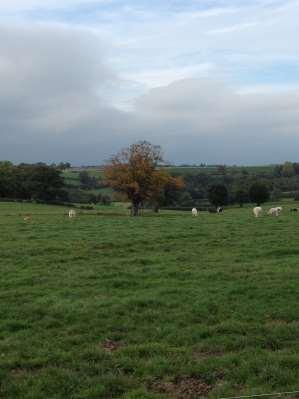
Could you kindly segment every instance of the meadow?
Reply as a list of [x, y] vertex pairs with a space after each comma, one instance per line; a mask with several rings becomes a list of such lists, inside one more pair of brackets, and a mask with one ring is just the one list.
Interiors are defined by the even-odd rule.
[[[131, 218], [124, 207], [98, 207], [95, 211], [83, 212], [75, 219], [69, 221], [66, 208], [32, 204], [0, 203], [1, 252], [0, 331], [0, 397], [4, 399], [90, 399], [164, 399], [219, 398], [233, 396], [299, 390], [299, 257], [298, 236], [299, 214], [289, 212], [288, 204], [280, 217], [253, 218], [251, 208], [228, 209], [222, 215], [204, 213], [193, 219], [190, 213], [176, 212], [146, 213], [140, 218]], [[32, 220], [25, 222], [23, 216], [32, 214]]]
[[[200, 173], [210, 175], [219, 175], [218, 166], [203, 166], [205, 167], [197, 166], [168, 166], [164, 168], [170, 173], [173, 174], [178, 174], [184, 176], [191, 174], [196, 174]], [[227, 174], [240, 173], [245, 170], [249, 175], [269, 175], [273, 174], [276, 165], [264, 165], [262, 166], [226, 166]], [[67, 184], [75, 186], [79, 186], [79, 170], [67, 169], [63, 171], [63, 176]], [[83, 169], [87, 171], [89, 175], [100, 179], [104, 179], [104, 168], [98, 167]]]

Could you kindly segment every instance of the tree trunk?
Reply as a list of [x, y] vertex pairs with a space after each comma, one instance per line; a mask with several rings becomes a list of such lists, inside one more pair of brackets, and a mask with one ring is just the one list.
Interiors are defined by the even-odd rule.
[[132, 210], [131, 215], [134, 216], [139, 216], [139, 214], [140, 204], [138, 203], [132, 203]]
[[139, 216], [139, 212], [140, 206], [142, 202], [142, 200], [141, 196], [139, 192], [135, 192], [132, 199], [132, 216]]

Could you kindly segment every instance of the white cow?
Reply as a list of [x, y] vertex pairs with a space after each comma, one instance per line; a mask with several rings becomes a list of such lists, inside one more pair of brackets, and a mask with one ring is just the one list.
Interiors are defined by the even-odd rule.
[[69, 218], [73, 218], [76, 217], [76, 211], [74, 209], [70, 209], [72, 210], [69, 210]]
[[262, 207], [258, 206], [254, 208], [253, 207], [253, 212], [255, 217], [257, 218], [257, 217], [261, 216], [262, 212]]
[[192, 216], [196, 216], [194, 217], [198, 216], [198, 212], [196, 208], [193, 208], [192, 211]]
[[278, 216], [282, 210], [282, 207], [272, 207], [274, 208], [270, 208], [268, 212], [268, 215], [273, 215]]

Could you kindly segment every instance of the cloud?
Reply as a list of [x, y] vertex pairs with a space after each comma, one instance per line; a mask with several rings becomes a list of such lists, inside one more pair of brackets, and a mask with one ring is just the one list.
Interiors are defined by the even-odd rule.
[[[101, 52], [101, 44], [97, 37], [90, 32], [67, 28], [58, 25], [50, 26], [42, 26], [36, 25], [31, 27], [25, 26], [0, 28], [1, 41], [0, 64], [0, 77], [1, 91], [0, 95], [1, 111], [7, 116], [12, 109], [21, 118], [23, 127], [29, 126], [34, 130], [38, 130], [41, 125], [50, 131], [59, 133], [75, 124], [77, 119], [88, 116], [96, 104], [101, 102], [101, 92], [109, 81], [116, 78], [104, 64], [100, 56], [96, 56], [96, 51]], [[12, 123], [18, 123], [19, 118], [11, 118]]]
[[193, 161], [197, 161], [233, 163], [254, 163], [277, 162], [289, 159], [297, 160], [297, 155], [293, 146], [299, 144], [299, 89], [279, 91], [274, 90], [240, 91], [223, 83], [208, 79], [191, 79], [179, 81], [162, 88], [153, 89], [137, 101], [136, 107], [137, 115], [143, 119], [142, 123], [150, 131], [157, 132], [156, 135], [176, 158], [182, 161], [188, 161], [181, 155], [186, 152]]
[[[118, 77], [104, 61], [104, 49], [98, 37], [90, 31], [66, 27], [59, 25], [33, 25], [29, 26], [9, 26], [0, 28], [1, 41], [0, 50], [0, 113], [1, 159], [5, 158], [30, 161], [40, 159], [50, 160], [58, 156], [74, 160], [72, 152], [75, 148], [78, 156], [81, 143], [86, 139], [90, 148], [92, 142], [103, 141], [103, 136], [117, 132], [118, 128], [114, 121], [122, 122], [122, 113], [112, 108], [107, 100], [106, 95], [109, 85], [116, 85]], [[90, 159], [89, 153], [81, 154], [81, 159]]]
[[[66, 0], [62, 1], [58, 0], [43, 0], [42, 2], [39, 0], [10, 0], [8, 1], [4, 0], [0, 0], [0, 12], [18, 12], [31, 11], [36, 9], [41, 10], [66, 9], [75, 6], [87, 4], [85, 0]], [[108, 4], [113, 2], [113, 0], [88, 0], [88, 4]]]
[[0, 158], [16, 161], [53, 161], [66, 160], [81, 164], [101, 162], [124, 146], [136, 140], [145, 139], [162, 145], [165, 149], [167, 158], [174, 161], [193, 162], [257, 163], [280, 161], [297, 156], [295, 149], [299, 142], [298, 136], [299, 120], [299, 91], [288, 89], [281, 91], [267, 90], [262, 86], [256, 91], [234, 87], [210, 77], [198, 79], [182, 79], [161, 87], [147, 90], [143, 96], [138, 95], [129, 112], [124, 112], [111, 103], [111, 89], [116, 90], [123, 82], [106, 61], [106, 50], [98, 36], [89, 30], [53, 25], [32, 25], [28, 26], [1, 27], [0, 33], [2, 38], [0, 55], [0, 134], [1, 141]]
[[[168, 160], [184, 162], [239, 163], [279, 162], [288, 159], [298, 160], [296, 150], [299, 143], [299, 104], [298, 43], [296, 39], [299, 1], [280, 1], [258, 0], [248, 3], [238, 0], [226, 1], [203, 1], [187, 0], [183, 3], [169, 2], [154, 1], [150, 10], [145, 1], [139, 1], [138, 8], [130, 1], [111, 0], [106, 2], [74, 0], [64, 2], [31, 0], [5, 2], [0, 0], [0, 11], [15, 12], [22, 21], [17, 24], [8, 21], [0, 27], [1, 42], [0, 47], [0, 159], [10, 159], [14, 161], [53, 161], [68, 160], [76, 164], [101, 162], [123, 147], [138, 139], [145, 139], [164, 146]], [[20, 11], [38, 10], [59, 10], [50, 17], [63, 23], [51, 22], [44, 16], [37, 22], [39, 13], [26, 14], [25, 18]], [[104, 5], [93, 13], [92, 5]]]

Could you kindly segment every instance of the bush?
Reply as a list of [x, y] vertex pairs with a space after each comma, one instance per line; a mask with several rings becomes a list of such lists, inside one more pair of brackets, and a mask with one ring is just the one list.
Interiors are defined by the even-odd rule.
[[78, 209], [87, 210], [94, 210], [94, 207], [91, 205], [84, 205], [86, 206], [82, 205], [78, 207], [80, 208]]
[[226, 205], [228, 202], [228, 192], [227, 188], [223, 185], [220, 184], [218, 185], [211, 186], [208, 192], [208, 198], [211, 204], [215, 206], [216, 207]]
[[102, 195], [101, 200], [101, 204], [104, 205], [110, 205], [112, 202], [112, 200], [110, 196], [106, 194], [107, 195]]
[[97, 203], [97, 196], [95, 195], [79, 189], [72, 189], [74, 190], [69, 190], [69, 194], [68, 192], [70, 202], [86, 204], [95, 203]]
[[265, 184], [259, 183], [254, 183], [250, 188], [249, 192], [249, 196], [252, 202], [257, 204], [258, 205], [259, 205], [269, 200], [270, 196], [270, 193], [268, 188]]

